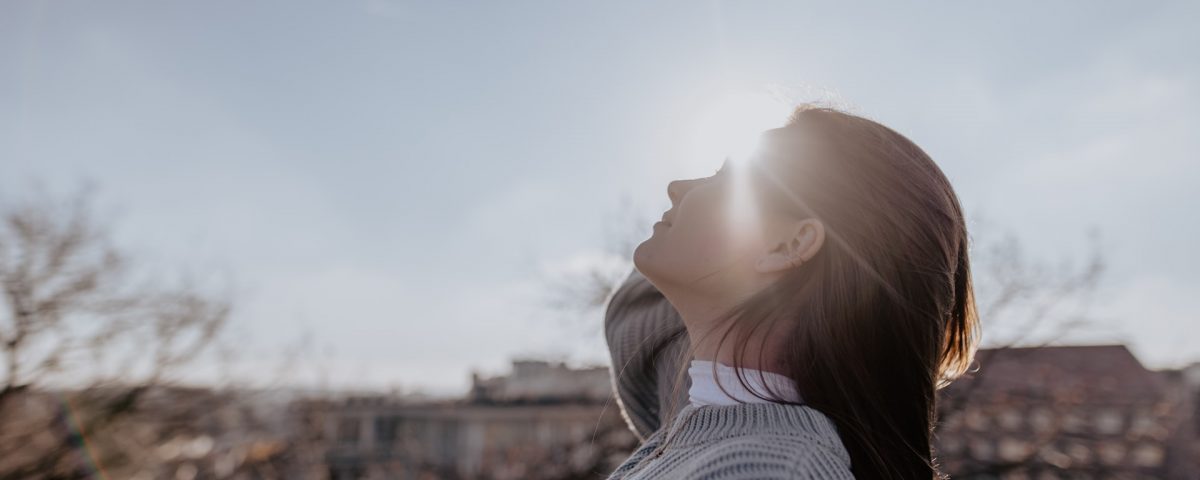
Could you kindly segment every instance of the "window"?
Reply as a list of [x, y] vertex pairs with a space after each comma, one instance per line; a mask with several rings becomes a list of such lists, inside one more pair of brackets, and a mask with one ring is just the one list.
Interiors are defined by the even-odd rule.
[[1009, 462], [1023, 462], [1031, 453], [1031, 448], [1028, 443], [1014, 438], [1006, 437], [999, 441], [997, 452], [1000, 459]]
[[360, 420], [357, 418], [344, 418], [339, 421], [337, 432], [337, 439], [339, 443], [349, 445], [355, 445], [359, 442], [360, 434]]
[[1100, 444], [1097, 452], [1097, 456], [1103, 464], [1112, 466], [1120, 464], [1124, 459], [1126, 451], [1125, 447], [1121, 443], [1115, 442], [1104, 442]]
[[1066, 451], [1070, 458], [1073, 459], [1076, 464], [1086, 464], [1092, 462], [1091, 450], [1086, 446], [1077, 442], [1073, 442], [1067, 446]]
[[959, 436], [952, 435], [940, 437], [938, 440], [941, 452], [950, 455], [958, 455], [962, 450], [964, 445], [962, 440]]
[[1071, 466], [1072, 461], [1072, 457], [1063, 452], [1054, 444], [1050, 443], [1042, 446], [1038, 453], [1039, 458], [1046, 463], [1060, 469], [1065, 469]]
[[1100, 433], [1107, 435], [1115, 435], [1121, 432], [1123, 427], [1124, 421], [1123, 417], [1120, 411], [1114, 408], [1104, 408], [1096, 412], [1093, 420], [1096, 430]]
[[1062, 418], [1062, 427], [1064, 431], [1071, 433], [1080, 433], [1085, 430], [1086, 424], [1084, 417], [1080, 413], [1073, 411], [1064, 414]]
[[958, 412], [954, 412], [942, 418], [939, 426], [939, 430], [946, 431], [954, 431], [960, 428], [962, 424], [962, 415]]
[[1162, 447], [1148, 443], [1143, 443], [1136, 447], [1132, 453], [1132, 462], [1141, 467], [1158, 467], [1162, 465], [1165, 455]]
[[1044, 433], [1052, 431], [1055, 427], [1055, 417], [1053, 413], [1049, 408], [1043, 407], [1037, 407], [1030, 415], [1030, 423], [1034, 430], [1039, 433]]
[[1129, 430], [1132, 435], [1138, 437], [1149, 437], [1158, 435], [1160, 428], [1151, 412], [1147, 408], [1143, 408], [1134, 413]]
[[994, 449], [991, 443], [983, 439], [972, 439], [969, 444], [970, 456], [973, 459], [981, 461], [987, 461], [992, 460]]
[[397, 416], [383, 416], [375, 418], [375, 435], [376, 443], [382, 445], [391, 445], [398, 437], [399, 429], [401, 425], [401, 418]]
[[998, 422], [1003, 429], [1010, 431], [1014, 431], [1020, 429], [1022, 422], [1022, 418], [1021, 413], [1014, 408], [1010, 407], [1005, 407], [1000, 413], [998, 417]]
[[982, 431], [988, 429], [988, 418], [983, 412], [977, 409], [971, 409], [966, 413], [965, 422], [968, 428], [977, 431]]

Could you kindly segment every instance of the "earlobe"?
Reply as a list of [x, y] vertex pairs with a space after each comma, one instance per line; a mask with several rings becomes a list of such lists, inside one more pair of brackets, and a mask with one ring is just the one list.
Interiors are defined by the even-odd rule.
[[797, 224], [791, 235], [784, 241], [780, 243], [777, 249], [760, 258], [755, 265], [755, 270], [760, 273], [772, 273], [797, 268], [816, 255], [824, 243], [824, 226], [816, 219], [807, 219]]
[[770, 273], [789, 269], [796, 266], [796, 262], [784, 252], [773, 252], [759, 259], [755, 265], [755, 270], [759, 273]]

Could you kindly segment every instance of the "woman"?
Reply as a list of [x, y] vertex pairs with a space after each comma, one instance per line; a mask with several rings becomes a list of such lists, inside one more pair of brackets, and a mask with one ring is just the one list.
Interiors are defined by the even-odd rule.
[[711, 177], [671, 182], [667, 191], [673, 205], [634, 254], [636, 270], [611, 299], [605, 322], [619, 404], [626, 419], [643, 443], [609, 478], [797, 478], [828, 479], [856, 478], [929, 479], [939, 475], [930, 449], [937, 389], [962, 373], [971, 361], [979, 334], [968, 259], [968, 237], [959, 201], [944, 174], [916, 144], [877, 122], [828, 108], [800, 107], [783, 127], [764, 133], [760, 150], [745, 162], [727, 162]]

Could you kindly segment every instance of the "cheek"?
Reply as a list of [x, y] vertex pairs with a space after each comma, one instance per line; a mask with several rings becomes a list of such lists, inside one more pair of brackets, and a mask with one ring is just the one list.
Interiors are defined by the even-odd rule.
[[702, 265], [707, 265], [718, 262], [732, 254], [736, 246], [730, 233], [731, 223], [719, 208], [705, 212], [694, 212], [691, 216], [672, 226], [667, 233], [668, 242], [673, 248], [684, 260]]
[[678, 208], [671, 227], [659, 227], [652, 237], [641, 245], [635, 253], [635, 262], [643, 273], [649, 275], [648, 270], [658, 273], [660, 277], [669, 277], [673, 280], [685, 281], [730, 268], [736, 261], [755, 249], [757, 245], [752, 238], [738, 231], [739, 222], [734, 217], [733, 212], [723, 201], [719, 191], [691, 192]]
[[676, 223], [666, 232], [670, 240], [681, 253], [686, 253], [691, 261], [706, 263], [725, 262], [744, 254], [756, 244], [742, 216], [744, 212], [737, 211], [736, 206], [727, 200], [726, 192], [714, 189], [695, 198], [693, 203], [683, 205]]

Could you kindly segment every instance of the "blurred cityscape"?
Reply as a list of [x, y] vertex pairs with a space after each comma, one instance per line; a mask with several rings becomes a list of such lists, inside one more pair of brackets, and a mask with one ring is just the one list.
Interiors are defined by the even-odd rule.
[[[210, 382], [185, 381], [195, 369], [211, 367], [244, 350], [236, 336], [221, 336], [233, 306], [227, 298], [189, 282], [147, 281], [128, 265], [133, 256], [108, 242], [107, 224], [93, 220], [85, 198], [67, 201], [44, 199], [8, 207], [0, 224], [0, 272], [4, 305], [0, 346], [0, 479], [314, 479], [589, 479], [605, 477], [638, 446], [614, 399], [610, 366], [575, 367], [532, 357], [511, 362], [510, 372], [494, 377], [471, 373], [469, 388], [454, 397], [431, 397], [410, 392], [368, 393], [331, 388], [298, 389], [283, 381], [268, 387], [220, 377]], [[977, 368], [942, 392], [935, 442], [936, 461], [951, 477], [988, 479], [1099, 478], [1200, 479], [1200, 363], [1165, 370], [1146, 368], [1123, 343], [1088, 346], [1030, 346], [1018, 336], [977, 353]], [[979, 255], [981, 290], [990, 296], [982, 317], [1056, 329], [1090, 328], [1088, 306], [1104, 264], [1096, 254], [1081, 266], [1047, 272], [1026, 260], [1015, 243], [1002, 242]], [[592, 272], [565, 284], [584, 311], [602, 309], [617, 277]], [[293, 371], [307, 368], [301, 359], [284, 365]]]
[[[195, 388], [158, 388], [138, 396], [132, 418], [121, 421], [120, 434], [76, 439], [56, 461], [30, 467], [27, 460], [41, 458], [55, 447], [56, 431], [28, 432], [19, 448], [7, 444], [5, 451], [21, 454], [0, 456], [0, 478], [25, 478], [330, 479], [435, 479], [439, 478], [546, 479], [604, 478], [638, 443], [625, 425], [613, 400], [609, 367], [576, 368], [539, 360], [514, 360], [510, 374], [491, 378], [473, 374], [470, 392], [461, 398], [431, 399], [402, 395], [339, 395], [298, 392], [219, 391]], [[937, 460], [953, 478], [1141, 478], [1200, 479], [1200, 364], [1177, 370], [1149, 371], [1122, 345], [990, 349], [979, 352], [980, 370], [944, 390], [937, 439]], [[44, 417], [63, 430], [73, 429], [72, 406], [63, 401], [70, 392], [24, 391], [4, 398], [3, 433], [8, 442], [21, 427]], [[146, 445], [117, 461], [96, 456], [121, 447], [104, 442]]]
[[1200, 479], [1200, 363], [1179, 370], [1148, 370], [1122, 345], [999, 348], [979, 351], [977, 372], [948, 386], [940, 400], [940, 420], [936, 430], [936, 454], [945, 471], [955, 478], [1113, 478]]

